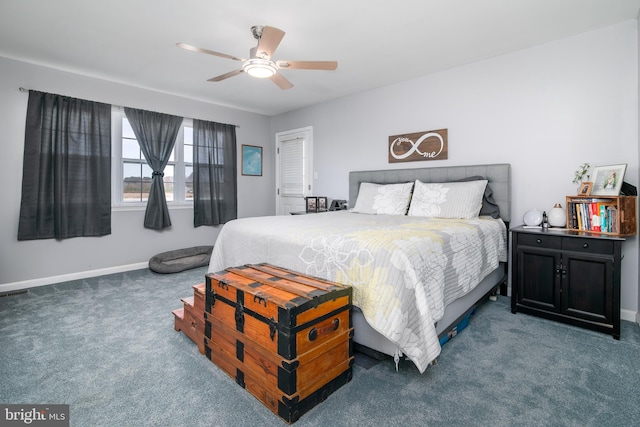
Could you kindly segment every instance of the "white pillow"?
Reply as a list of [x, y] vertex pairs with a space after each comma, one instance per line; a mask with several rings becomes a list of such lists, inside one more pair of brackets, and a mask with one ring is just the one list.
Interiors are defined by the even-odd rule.
[[405, 215], [411, 198], [411, 193], [413, 186], [413, 182], [386, 185], [361, 182], [356, 202], [352, 212], [371, 214], [380, 214]]
[[483, 195], [488, 181], [482, 180], [463, 182], [433, 183], [426, 183], [416, 180], [408, 215], [414, 216], [444, 218], [469, 219], [478, 217], [482, 204]]

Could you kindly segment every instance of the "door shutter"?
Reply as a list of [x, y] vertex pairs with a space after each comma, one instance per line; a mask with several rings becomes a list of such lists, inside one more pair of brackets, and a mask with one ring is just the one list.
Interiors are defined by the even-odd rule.
[[279, 153], [280, 157], [280, 196], [304, 196], [304, 138], [290, 139], [292, 140], [281, 141]]

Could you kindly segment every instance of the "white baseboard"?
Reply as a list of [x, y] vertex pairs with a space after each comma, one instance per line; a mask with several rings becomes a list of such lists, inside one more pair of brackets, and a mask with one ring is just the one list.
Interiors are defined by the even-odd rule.
[[621, 320], [629, 321], [632, 322], [636, 322], [640, 323], [640, 312], [635, 312], [630, 310], [622, 309], [621, 310]]
[[123, 272], [148, 268], [148, 262], [142, 262], [140, 263], [132, 264], [74, 273], [28, 280], [24, 281], [0, 284], [0, 294], [17, 291], [40, 286], [47, 285], [69, 281], [76, 280]]

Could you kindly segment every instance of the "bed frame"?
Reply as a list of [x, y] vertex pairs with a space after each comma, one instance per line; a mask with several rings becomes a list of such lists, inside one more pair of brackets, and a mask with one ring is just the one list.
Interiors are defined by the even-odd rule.
[[[511, 169], [510, 164], [489, 164], [483, 165], [440, 167], [408, 169], [397, 169], [349, 172], [349, 208], [355, 205], [361, 182], [367, 182], [385, 184], [408, 182], [418, 179], [423, 182], [444, 182], [453, 181], [474, 176], [481, 176], [487, 179], [493, 191], [493, 196], [500, 209], [500, 216], [507, 225], [510, 221], [511, 201]], [[440, 339], [450, 333], [458, 324], [462, 320], [482, 302], [491, 295], [495, 293], [497, 288], [506, 283], [508, 270], [506, 262], [502, 264], [482, 281], [479, 285], [466, 295], [454, 301], [447, 306], [443, 318], [436, 324], [436, 331]], [[371, 356], [381, 359], [387, 355], [397, 357], [397, 346], [390, 341], [370, 326], [359, 309], [354, 307], [353, 314], [354, 342], [359, 350]]]

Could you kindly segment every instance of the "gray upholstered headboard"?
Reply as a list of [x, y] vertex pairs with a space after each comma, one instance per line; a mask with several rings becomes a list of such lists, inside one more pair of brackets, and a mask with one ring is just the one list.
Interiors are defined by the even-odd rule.
[[352, 208], [355, 204], [361, 182], [368, 182], [382, 184], [388, 184], [414, 181], [418, 179], [423, 182], [444, 182], [453, 181], [472, 176], [481, 176], [487, 179], [493, 191], [493, 196], [500, 209], [501, 218], [506, 222], [510, 222], [511, 202], [511, 173], [510, 164], [489, 164], [485, 165], [457, 166], [408, 169], [396, 169], [365, 171], [352, 171], [349, 175], [349, 207]]

